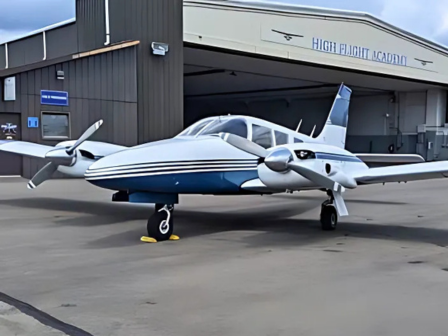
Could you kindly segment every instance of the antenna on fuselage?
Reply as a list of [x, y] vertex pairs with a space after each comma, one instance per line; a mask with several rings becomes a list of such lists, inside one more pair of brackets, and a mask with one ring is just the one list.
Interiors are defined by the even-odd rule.
[[315, 124], [310, 135], [311, 139], [313, 137], [316, 126]]
[[301, 119], [297, 127], [296, 132], [299, 132], [300, 126], [301, 128], [302, 120], [303, 119]]

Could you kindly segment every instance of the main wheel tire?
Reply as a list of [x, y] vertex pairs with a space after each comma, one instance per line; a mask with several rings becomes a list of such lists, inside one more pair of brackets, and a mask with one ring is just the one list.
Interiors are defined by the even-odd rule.
[[336, 229], [338, 220], [337, 212], [334, 206], [332, 205], [327, 205], [322, 208], [320, 221], [321, 219], [321, 226], [322, 230], [327, 231], [331, 231]]
[[173, 216], [171, 216], [169, 221], [167, 224], [167, 213], [164, 211], [154, 213], [148, 220], [147, 227], [148, 237], [152, 237], [158, 241], [162, 241], [167, 240], [171, 237], [173, 230]]

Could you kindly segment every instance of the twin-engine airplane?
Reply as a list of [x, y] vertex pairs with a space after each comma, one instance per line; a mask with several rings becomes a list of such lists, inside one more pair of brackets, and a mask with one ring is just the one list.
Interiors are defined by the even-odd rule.
[[[155, 203], [155, 211], [147, 223], [148, 236], [154, 241], [163, 241], [172, 238], [174, 204], [178, 204], [178, 194], [242, 195], [246, 194], [268, 194], [307, 190], [322, 190], [327, 192], [328, 198], [322, 205], [320, 217], [322, 230], [335, 230], [339, 216], [347, 216], [348, 212], [343, 197], [344, 190], [368, 184], [432, 179], [448, 177], [448, 161], [426, 163], [419, 155], [353, 154], [344, 149], [346, 136], [351, 89], [341, 84], [321, 134], [315, 138], [260, 119], [244, 116], [213, 117], [200, 120], [173, 138], [135, 146], [130, 148], [101, 142], [86, 141], [102, 124], [101, 120], [93, 125], [76, 141], [61, 142], [54, 147], [19, 141], [10, 141], [0, 145], [0, 150], [50, 161], [27, 184], [31, 190], [51, 177], [56, 170], [74, 177], [83, 177], [91, 183], [99, 187], [117, 191], [112, 197], [113, 201], [126, 202]], [[370, 169], [366, 163], [383, 161], [403, 164]]]

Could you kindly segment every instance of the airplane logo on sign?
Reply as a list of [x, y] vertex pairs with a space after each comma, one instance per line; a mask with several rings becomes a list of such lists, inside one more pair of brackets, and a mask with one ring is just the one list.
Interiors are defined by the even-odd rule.
[[16, 133], [17, 125], [15, 125], [11, 123], [6, 123], [5, 125], [1, 125], [1, 127], [3, 131], [7, 137], [7, 138], [11, 138], [11, 137], [16, 135]]
[[301, 35], [288, 33], [273, 29], [271, 29], [272, 31], [273, 32], [283, 35], [286, 40], [289, 41], [294, 37], [298, 37], [301, 38], [305, 36]]

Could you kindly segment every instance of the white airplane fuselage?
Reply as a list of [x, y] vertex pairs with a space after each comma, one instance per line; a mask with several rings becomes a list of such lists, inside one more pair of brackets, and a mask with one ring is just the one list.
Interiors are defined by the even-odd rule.
[[215, 136], [200, 136], [196, 138], [187, 136], [158, 141], [124, 150], [100, 159], [89, 167], [85, 175], [86, 180], [99, 187], [113, 190], [142, 191], [157, 193], [188, 194], [235, 194], [241, 192], [240, 187], [244, 182], [258, 178], [257, 168], [258, 158], [237, 149]]
[[[259, 164], [259, 159], [230, 145], [217, 136], [206, 135], [196, 137], [182, 136], [138, 146], [112, 154], [99, 160], [90, 166], [85, 175], [86, 180], [99, 187], [113, 190], [140, 191], [155, 193], [186, 194], [232, 194], [245, 193], [243, 186], [246, 182], [259, 180], [265, 186], [274, 185], [279, 186], [278, 192], [289, 190], [315, 189], [320, 187], [304, 177], [292, 172], [281, 174], [276, 173], [266, 167], [263, 163]], [[331, 146], [320, 144], [298, 143], [288, 146], [294, 150], [308, 150], [315, 153], [315, 158], [307, 160], [305, 164], [317, 171], [324, 173], [330, 165], [331, 172], [360, 170], [369, 168], [360, 159], [346, 150]], [[283, 147], [279, 145], [271, 149]], [[265, 191], [271, 190], [267, 186]], [[259, 193], [264, 193], [262, 188]]]

